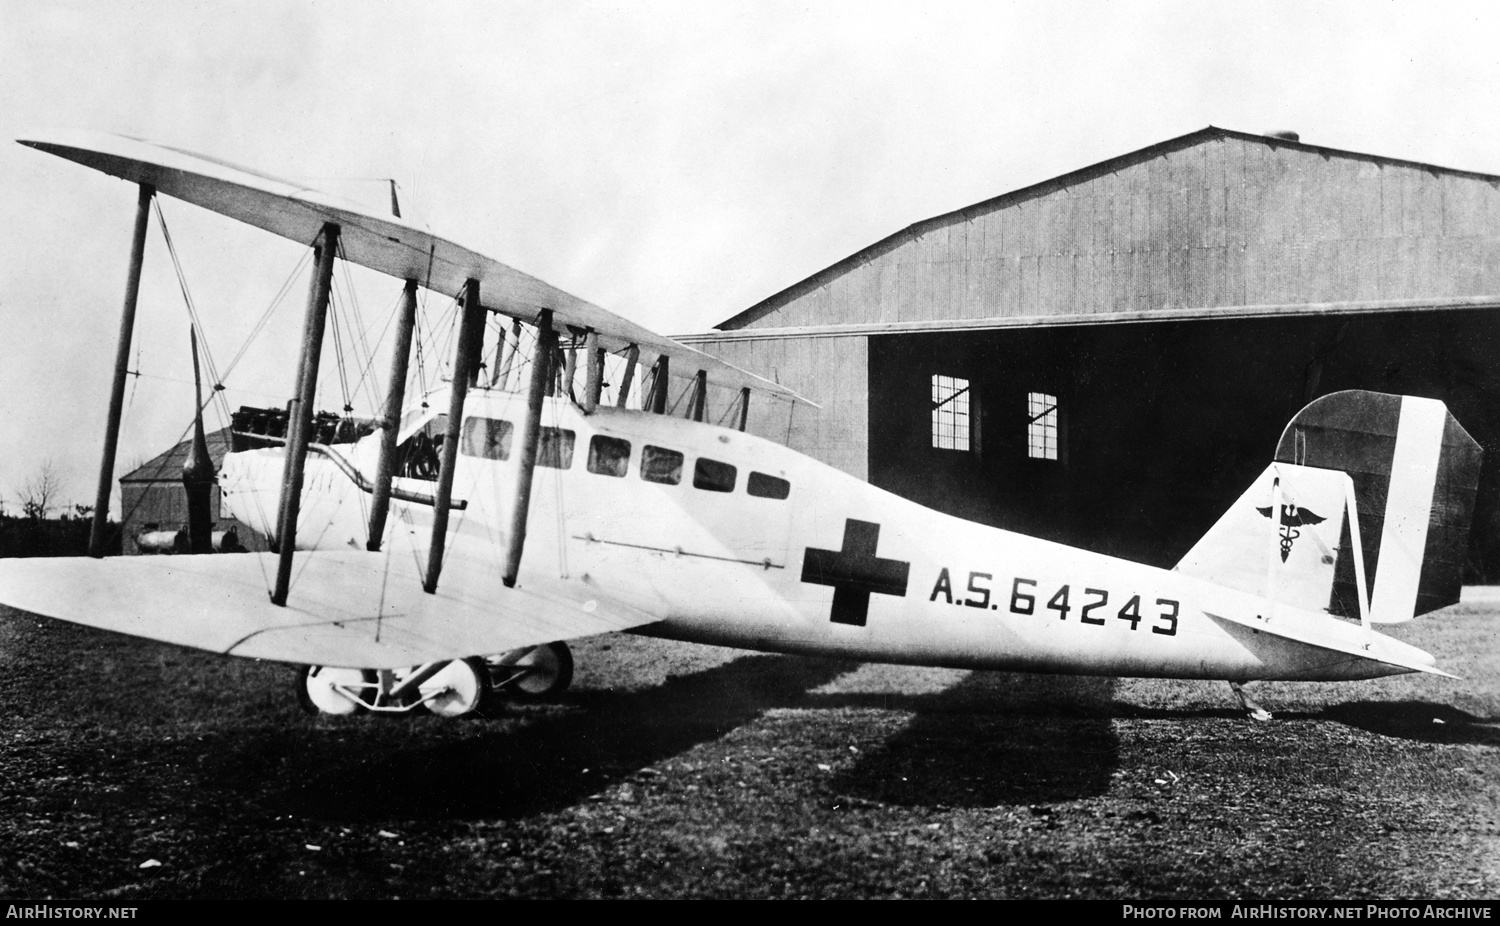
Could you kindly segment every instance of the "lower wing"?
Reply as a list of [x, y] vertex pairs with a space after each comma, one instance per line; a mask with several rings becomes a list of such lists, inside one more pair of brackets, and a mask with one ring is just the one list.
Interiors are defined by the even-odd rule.
[[136, 636], [238, 656], [293, 663], [379, 669], [502, 652], [536, 644], [622, 630], [658, 621], [657, 617], [577, 583], [526, 583], [526, 587], [505, 588], [496, 569], [449, 560], [437, 593], [428, 594], [403, 570], [394, 576], [387, 554], [352, 551], [300, 553], [294, 557], [293, 579], [287, 607], [272, 605], [267, 589], [278, 563], [274, 554], [90, 558], [28, 558], [0, 560], [0, 603], [41, 615]]

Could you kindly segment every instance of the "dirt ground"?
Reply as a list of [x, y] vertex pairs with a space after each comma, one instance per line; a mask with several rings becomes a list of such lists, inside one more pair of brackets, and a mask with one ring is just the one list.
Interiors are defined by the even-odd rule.
[[1465, 681], [1413, 676], [1332, 685], [1268, 683], [1255, 692], [1277, 718], [1266, 725], [1246, 720], [1223, 683], [1051, 677], [876, 666], [702, 647], [621, 635], [578, 641], [576, 685], [559, 705], [506, 707], [495, 719], [310, 718], [296, 707], [291, 667], [220, 658], [0, 610], [0, 897], [25, 899], [639, 897], [919, 897], [1165, 899], [1484, 899], [1500, 897], [1500, 601], [1457, 606], [1395, 629]]

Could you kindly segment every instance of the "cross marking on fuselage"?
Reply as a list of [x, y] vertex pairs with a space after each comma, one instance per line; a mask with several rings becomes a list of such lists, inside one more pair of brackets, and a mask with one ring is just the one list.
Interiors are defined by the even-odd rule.
[[906, 596], [910, 563], [876, 557], [880, 524], [846, 518], [842, 549], [837, 551], [814, 548], [806, 548], [801, 581], [805, 583], [833, 586], [835, 590], [832, 605], [831, 622], [860, 626], [866, 624], [871, 593]]

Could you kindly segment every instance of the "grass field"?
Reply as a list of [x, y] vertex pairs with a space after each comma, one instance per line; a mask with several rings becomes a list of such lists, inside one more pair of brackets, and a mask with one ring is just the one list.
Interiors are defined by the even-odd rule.
[[750, 653], [622, 636], [578, 641], [576, 685], [560, 705], [508, 707], [497, 719], [310, 718], [296, 708], [290, 667], [219, 658], [0, 610], [0, 897], [30, 899], [511, 897], [892, 897], [1268, 899], [1500, 898], [1500, 601], [1459, 605], [1394, 630], [1466, 681], [1410, 676], [1351, 684], [1260, 684], [1254, 693], [1277, 718], [1267, 725], [1246, 720], [1223, 683], [1068, 678], [889, 667]]

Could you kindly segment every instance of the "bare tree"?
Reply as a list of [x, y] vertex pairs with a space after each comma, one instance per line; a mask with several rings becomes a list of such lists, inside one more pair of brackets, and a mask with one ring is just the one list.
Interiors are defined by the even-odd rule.
[[40, 520], [46, 517], [48, 511], [58, 503], [59, 498], [65, 489], [65, 478], [51, 458], [43, 461], [34, 473], [26, 481], [17, 494], [24, 516], [34, 520]]

